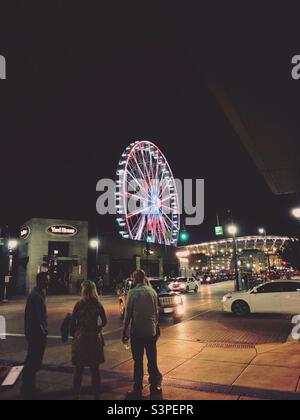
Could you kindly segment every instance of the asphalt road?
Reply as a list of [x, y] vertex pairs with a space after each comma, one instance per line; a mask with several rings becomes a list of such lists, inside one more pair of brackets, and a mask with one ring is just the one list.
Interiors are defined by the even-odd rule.
[[[208, 286], [202, 286], [199, 293], [182, 294], [185, 309], [184, 320], [190, 319], [209, 310], [221, 310], [221, 302], [222, 296], [232, 290], [234, 284], [230, 283]], [[60, 326], [66, 314], [71, 313], [78, 298], [73, 296], [49, 296], [47, 299], [48, 304], [49, 332], [50, 336], [57, 336], [60, 332]], [[23, 319], [25, 304], [25, 298], [5, 304], [0, 304], [0, 315], [6, 316], [7, 330], [8, 334], [23, 334]], [[108, 325], [105, 330], [105, 335], [113, 338], [122, 328], [122, 322], [119, 315], [118, 297], [114, 296], [103, 296], [102, 301], [105, 308], [109, 321]], [[161, 320], [161, 325], [163, 329], [173, 324], [173, 317], [164, 316]]]
[[[161, 322], [162, 333], [170, 338], [193, 340], [204, 342], [218, 343], [223, 342], [237, 344], [258, 344], [274, 342], [285, 342], [290, 333], [292, 328], [290, 317], [282, 316], [260, 316], [256, 315], [245, 319], [238, 319], [231, 315], [223, 313], [221, 301], [223, 295], [233, 290], [233, 281], [209, 286], [201, 286], [199, 293], [191, 293], [182, 295], [184, 300], [185, 310], [184, 320], [181, 324], [174, 326], [172, 317], [162, 317]], [[49, 327], [50, 340], [57, 338], [60, 334], [60, 326], [66, 314], [71, 313], [78, 298], [68, 296], [48, 297]], [[17, 336], [23, 334], [23, 320], [25, 300], [17, 300], [4, 305], [0, 304], [0, 315], [5, 316], [8, 335]], [[109, 322], [104, 332], [107, 342], [113, 342], [120, 339], [122, 334], [122, 322], [119, 315], [118, 298], [114, 296], [104, 296], [102, 301], [108, 316]]]

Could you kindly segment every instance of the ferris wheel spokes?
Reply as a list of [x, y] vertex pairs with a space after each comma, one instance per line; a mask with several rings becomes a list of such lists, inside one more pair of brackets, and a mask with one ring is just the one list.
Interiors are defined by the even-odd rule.
[[178, 216], [179, 200], [176, 185], [170, 168], [166, 159], [159, 149], [152, 143], [144, 141], [140, 141], [133, 144], [124, 151], [117, 173], [118, 199], [117, 211], [118, 215], [117, 221], [122, 228], [121, 233], [123, 237], [135, 240], [146, 240], [149, 235], [152, 242], [169, 245], [176, 245], [180, 228], [180, 219]]

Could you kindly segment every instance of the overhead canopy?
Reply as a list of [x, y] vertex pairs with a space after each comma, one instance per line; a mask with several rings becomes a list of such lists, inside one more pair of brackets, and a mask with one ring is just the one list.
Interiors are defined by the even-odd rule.
[[255, 162], [259, 170], [264, 177], [273, 192], [277, 194], [295, 193], [300, 191], [299, 156], [299, 147], [300, 139], [296, 139], [296, 133], [291, 132], [291, 127], [282, 121], [282, 114], [274, 109], [269, 109], [267, 105], [263, 100], [262, 94], [260, 93], [255, 103], [247, 103], [247, 97], [243, 95], [243, 91], [235, 92], [227, 85], [219, 86], [212, 83], [210, 87], [219, 104], [228, 118], [239, 137]]
[[207, 84], [235, 131], [255, 162], [259, 170], [275, 194], [295, 193], [300, 191], [299, 155], [300, 151], [300, 129], [299, 116], [300, 94], [300, 81], [294, 81], [291, 76], [292, 66], [291, 61], [293, 56], [300, 53], [300, 47], [292, 44], [298, 39], [297, 30], [297, 12], [291, 8], [278, 6], [273, 2], [264, 6], [260, 3], [257, 9], [253, 4], [248, 8], [243, 1], [231, 8], [227, 3], [215, 5], [209, 10], [194, 5], [168, 8], [168, 18], [172, 25], [174, 34], [188, 53], [188, 57], [193, 60], [199, 75]]

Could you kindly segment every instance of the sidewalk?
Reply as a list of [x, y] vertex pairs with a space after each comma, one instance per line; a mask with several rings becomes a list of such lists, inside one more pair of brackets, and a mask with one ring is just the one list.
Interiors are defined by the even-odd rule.
[[[166, 339], [159, 341], [159, 364], [164, 377], [164, 399], [171, 400], [216, 400], [261, 399], [300, 399], [300, 343], [295, 343], [258, 345], [206, 344], [193, 341]], [[71, 387], [72, 381], [72, 368], [70, 362], [70, 345], [63, 345], [58, 342], [47, 349], [43, 368], [38, 377], [39, 387], [42, 391], [41, 399], [57, 400], [62, 399], [72, 399]], [[133, 363], [130, 352], [126, 351], [120, 342], [107, 344], [106, 351], [106, 361], [102, 368], [103, 387], [102, 400], [123, 400], [126, 393], [131, 387]], [[0, 399], [19, 400], [19, 391], [18, 386], [11, 390], [0, 393]], [[24, 358], [24, 352], [5, 354], [6, 363], [22, 362]], [[87, 372], [84, 378], [83, 399], [91, 399], [89, 387], [90, 379]], [[145, 392], [146, 399], [149, 393], [146, 387]], [[0, 364], [4, 365], [3, 359]], [[55, 359], [56, 365], [52, 364]]]

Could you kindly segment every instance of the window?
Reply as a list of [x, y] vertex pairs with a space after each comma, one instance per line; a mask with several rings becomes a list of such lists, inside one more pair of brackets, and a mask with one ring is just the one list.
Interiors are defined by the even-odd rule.
[[260, 294], [281, 293], [286, 291], [285, 287], [285, 284], [280, 282], [275, 282], [263, 286], [257, 289], [257, 292]]
[[288, 282], [283, 285], [285, 293], [286, 292], [300, 292], [300, 281], [299, 283], [297, 282]]
[[60, 257], [69, 257], [69, 242], [60, 242], [51, 241], [48, 245], [48, 256], [51, 257], [59, 258]]

